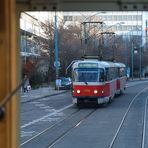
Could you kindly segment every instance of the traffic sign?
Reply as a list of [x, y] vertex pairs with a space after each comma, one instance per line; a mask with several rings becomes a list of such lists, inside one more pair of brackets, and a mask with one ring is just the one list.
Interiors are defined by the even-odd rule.
[[[58, 60], [57, 65], [59, 68], [60, 66], [60, 62]], [[56, 62], [55, 60], [54, 65], [56, 68]]]

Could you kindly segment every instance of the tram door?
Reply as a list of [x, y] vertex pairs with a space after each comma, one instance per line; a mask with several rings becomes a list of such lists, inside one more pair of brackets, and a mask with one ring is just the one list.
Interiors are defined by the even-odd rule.
[[5, 111], [3, 116], [4, 117], [0, 116], [0, 148], [14, 148], [18, 147], [18, 143], [17, 140], [19, 135], [15, 136], [18, 131], [18, 121], [20, 120], [17, 120], [18, 115], [17, 110], [18, 103], [16, 95], [11, 98], [11, 101], [6, 102], [6, 96], [12, 92], [17, 85], [18, 81], [17, 76], [18, 78], [19, 71], [18, 73], [16, 68], [18, 63], [17, 53], [18, 55], [16, 44], [16, 10], [15, 6], [16, 4], [15, 0], [0, 0], [0, 107], [1, 111]]

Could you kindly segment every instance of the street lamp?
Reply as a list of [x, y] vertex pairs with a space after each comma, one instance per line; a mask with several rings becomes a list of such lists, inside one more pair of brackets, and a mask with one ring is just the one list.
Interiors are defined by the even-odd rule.
[[[141, 53], [142, 47], [140, 46], [138, 51], [136, 48], [135, 46], [134, 48], [134, 43], [135, 43], [133, 39], [133, 31], [135, 30], [131, 30], [128, 32], [132, 32], [132, 41], [131, 54], [131, 76], [133, 81], [134, 75], [134, 54], [140, 53], [139, 54], [139, 77], [141, 80], [141, 59], [142, 61], [141, 57]], [[141, 36], [141, 44], [142, 42], [142, 34]], [[137, 29], [138, 30], [139, 30], [138, 26]], [[141, 31], [142, 33], [142, 30]], [[137, 35], [138, 37], [138, 34]]]
[[139, 72], [140, 76], [139, 74], [140, 78], [141, 81], [141, 71], [142, 73], [141, 69], [142, 65], [142, 62], [141, 59], [142, 61], [141, 57], [141, 53], [142, 47], [140, 47], [139, 50], [139, 70], [140, 74]]
[[131, 55], [131, 67], [132, 79], [133, 80], [134, 67], [134, 64], [133, 66], [134, 62], [133, 64], [134, 61], [133, 51], [134, 52], [133, 46], [133, 42], [132, 40], [132, 44]]
[[89, 24], [89, 32], [91, 29], [90, 28], [90, 24], [100, 24], [102, 29], [103, 27], [103, 23], [105, 22], [99, 21], [94, 20], [96, 21], [91, 21], [93, 20], [91, 19], [99, 14], [107, 13], [104, 11], [105, 12], [99, 11], [101, 12], [98, 12], [90, 16], [86, 17], [83, 15], [85, 18], [83, 22], [80, 24], [83, 25], [84, 29], [84, 42], [85, 48], [84, 46], [83, 54], [85, 55], [86, 50], [85, 52], [86, 49], [87, 51], [87, 45], [88, 37], [88, 33], [86, 33], [87, 29], [86, 30], [86, 25]]
[[[92, 22], [90, 21], [85, 22], [81, 23], [84, 25], [84, 40], [85, 46], [84, 51], [86, 50], [87, 46], [87, 42], [88, 36], [86, 36], [86, 24], [92, 24], [90, 23], [95, 24], [100, 24], [101, 28], [100, 26], [99, 34], [97, 34], [102, 36], [99, 38], [99, 40], [101, 47], [98, 47], [99, 51], [100, 60], [104, 59], [103, 58], [103, 52], [102, 50], [104, 49], [102, 49], [104, 45], [104, 39], [103, 35], [105, 34], [110, 35], [114, 37], [115, 37], [115, 32], [111, 31], [109, 31], [111, 27], [112, 28], [114, 26], [118, 26], [124, 24], [124, 22], [119, 22], [113, 25], [109, 26], [107, 26], [104, 22], [100, 21], [96, 22], [98, 21], [94, 22], [93, 21]], [[115, 50], [113, 50], [113, 61], [115, 58]], [[84, 54], [85, 56], [85, 51]]]

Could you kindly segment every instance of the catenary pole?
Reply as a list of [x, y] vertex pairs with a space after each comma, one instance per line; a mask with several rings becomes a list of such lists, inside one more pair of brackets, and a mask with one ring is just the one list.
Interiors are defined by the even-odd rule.
[[57, 21], [57, 16], [55, 11], [55, 24], [54, 37], [55, 51], [55, 60], [56, 74], [56, 80], [59, 76], [59, 69], [58, 56], [58, 34]]

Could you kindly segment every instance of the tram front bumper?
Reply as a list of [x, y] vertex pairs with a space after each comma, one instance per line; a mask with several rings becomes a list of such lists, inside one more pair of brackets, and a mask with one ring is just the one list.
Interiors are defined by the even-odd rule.
[[82, 97], [80, 98], [73, 98], [73, 102], [74, 104], [83, 103], [81, 102], [85, 103], [90, 102], [91, 103], [92, 102], [96, 102], [97, 104], [101, 104], [109, 102], [109, 97], [95, 98]]
[[97, 99], [97, 103], [100, 104], [109, 102], [109, 97], [105, 97], [103, 98], [99, 98]]

